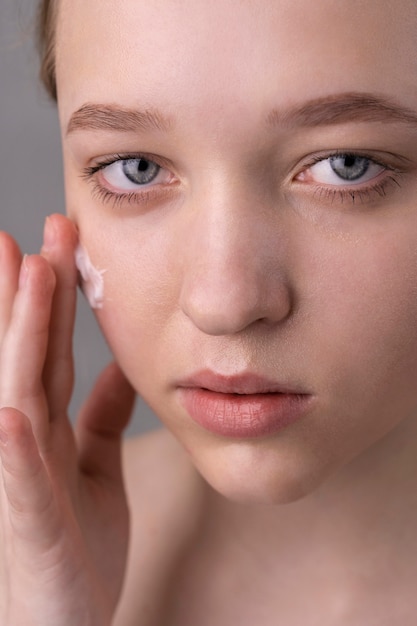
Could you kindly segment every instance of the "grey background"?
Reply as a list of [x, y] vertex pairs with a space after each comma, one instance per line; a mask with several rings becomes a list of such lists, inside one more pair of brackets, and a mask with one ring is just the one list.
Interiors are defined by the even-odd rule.
[[[48, 99], [38, 82], [38, 59], [35, 50], [33, 32], [37, 0], [0, 0], [0, 188], [1, 192], [0, 219], [0, 229], [8, 231], [17, 239], [23, 251], [27, 253], [37, 253], [41, 244], [44, 217], [55, 212], [64, 212], [64, 201], [58, 121], [55, 107]], [[82, 401], [86, 398], [98, 373], [111, 357], [92, 314], [84, 300], [81, 296], [78, 300], [78, 307], [74, 345], [76, 368], [76, 386], [70, 409], [71, 417], [75, 416]], [[157, 419], [142, 401], [139, 399], [128, 434], [142, 432], [159, 426]]]

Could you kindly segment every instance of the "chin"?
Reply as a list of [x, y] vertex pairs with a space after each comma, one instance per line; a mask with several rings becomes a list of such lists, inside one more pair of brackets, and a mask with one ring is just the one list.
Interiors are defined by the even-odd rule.
[[194, 455], [194, 463], [202, 476], [212, 489], [227, 499], [237, 503], [251, 505], [281, 505], [295, 502], [313, 493], [332, 473], [329, 467], [324, 467], [317, 463], [317, 459], [285, 453], [275, 454], [271, 451], [254, 454], [253, 450], [243, 448], [239, 450], [223, 450], [223, 454], [207, 455]]
[[314, 490], [320, 486], [320, 482], [313, 485], [310, 481], [295, 480], [290, 477], [284, 477], [280, 480], [275, 480], [272, 485], [269, 480], [266, 485], [262, 480], [254, 478], [250, 481], [241, 481], [231, 480], [226, 477], [220, 481], [210, 480], [210, 477], [204, 477], [211, 487], [222, 496], [232, 502], [247, 505], [264, 505], [275, 506], [294, 503], [311, 494]]

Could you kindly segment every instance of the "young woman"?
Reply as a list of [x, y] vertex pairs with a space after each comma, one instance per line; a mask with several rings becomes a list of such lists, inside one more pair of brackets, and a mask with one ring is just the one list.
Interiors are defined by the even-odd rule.
[[[57, 101], [62, 131], [68, 217], [53, 215], [47, 220], [42, 254], [23, 258], [15, 242], [3, 232], [0, 239], [0, 295], [1, 623], [8, 626], [277, 626], [381, 626], [416, 624], [417, 532], [417, 103], [416, 4], [411, 0], [395, 2], [223, 1], [45, 0], [40, 8], [44, 82]], [[85, 292], [117, 362], [105, 370], [72, 431], [66, 416], [72, 385], [71, 340], [77, 277], [76, 260]], [[130, 413], [134, 392], [140, 392], [167, 428], [119, 446]]]

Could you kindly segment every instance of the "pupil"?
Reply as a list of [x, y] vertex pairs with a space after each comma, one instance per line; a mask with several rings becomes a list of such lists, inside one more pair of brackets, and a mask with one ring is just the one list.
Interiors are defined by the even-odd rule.
[[140, 159], [138, 162], [138, 171], [140, 171], [142, 172], [147, 170], [149, 166], [149, 162], [143, 159]]
[[351, 155], [347, 155], [345, 158], [345, 162], [344, 163], [345, 167], [350, 168], [354, 166], [357, 158]]

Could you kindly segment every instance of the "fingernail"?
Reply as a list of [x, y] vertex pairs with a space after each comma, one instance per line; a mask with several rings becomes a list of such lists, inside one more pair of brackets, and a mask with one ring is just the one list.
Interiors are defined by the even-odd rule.
[[55, 227], [52, 220], [48, 216], [45, 221], [44, 232], [44, 238], [43, 249], [46, 251], [53, 247], [56, 239], [56, 232]]
[[19, 288], [21, 288], [26, 284], [28, 276], [29, 270], [27, 264], [27, 255], [24, 255], [21, 266], [20, 270], [19, 279]]

